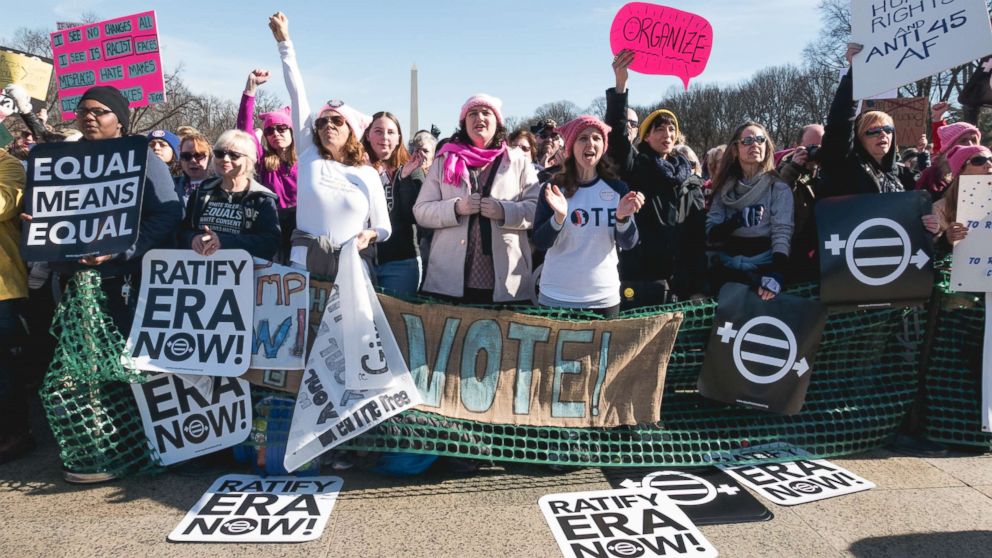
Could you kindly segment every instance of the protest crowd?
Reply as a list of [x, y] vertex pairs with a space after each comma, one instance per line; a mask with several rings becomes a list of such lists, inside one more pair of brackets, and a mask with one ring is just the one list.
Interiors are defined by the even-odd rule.
[[[568, 122], [543, 121], [532, 129], [507, 130], [502, 100], [486, 92], [471, 96], [458, 108], [458, 128], [444, 139], [426, 130], [405, 130], [388, 107], [361, 107], [339, 100], [311, 103], [298, 60], [319, 55], [295, 50], [287, 16], [277, 12], [269, 22], [290, 104], [282, 109], [257, 114], [254, 96], [280, 73], [251, 68], [241, 99], [236, 128], [210, 138], [192, 128], [148, 132], [148, 152], [136, 242], [123, 252], [64, 260], [25, 262], [20, 253], [22, 227], [36, 217], [23, 200], [31, 152], [47, 144], [103, 142], [129, 136], [129, 100], [114, 86], [90, 86], [74, 108], [77, 134], [56, 134], [34, 113], [27, 92], [17, 84], [7, 85], [0, 108], [23, 120], [26, 130], [7, 151], [0, 151], [0, 332], [7, 339], [27, 339], [0, 356], [0, 400], [5, 418], [0, 436], [0, 464], [18, 458], [35, 449], [29, 410], [31, 396], [56, 349], [48, 328], [73, 275], [84, 269], [99, 274], [103, 309], [123, 336], [131, 331], [139, 299], [143, 256], [154, 249], [188, 250], [207, 258], [222, 250], [243, 250], [251, 256], [309, 272], [312, 277], [334, 282], [346, 267], [343, 254], [353, 244], [371, 284], [388, 296], [454, 305], [477, 305], [496, 310], [532, 305], [612, 319], [631, 309], [716, 297], [726, 284], [744, 284], [764, 301], [772, 301], [796, 284], [818, 281], [821, 268], [815, 208], [821, 201], [847, 195], [925, 192], [934, 203], [922, 210], [917, 223], [939, 260], [968, 235], [968, 227], [956, 217], [960, 176], [992, 175], [992, 155], [974, 121], [946, 122], [946, 102], [933, 107], [932, 144], [923, 136], [915, 149], [899, 152], [894, 121], [886, 112], [857, 109], [849, 68], [840, 81], [825, 122], [810, 122], [795, 131], [793, 145], [777, 146], [763, 123], [742, 119], [733, 134], [698, 156], [686, 145], [679, 114], [664, 108], [640, 115], [628, 107], [629, 68], [640, 54], [622, 49], [602, 72], [607, 89], [605, 118], [583, 115]], [[373, 463], [380, 457], [335, 449], [323, 457], [337, 469]], [[109, 480], [113, 475], [66, 469], [66, 479], [77, 483]], [[478, 464], [450, 458], [449, 466], [471, 471]], [[849, 65], [863, 46], [851, 43], [846, 54]], [[435, 460], [429, 455], [409, 467], [420, 471]]]

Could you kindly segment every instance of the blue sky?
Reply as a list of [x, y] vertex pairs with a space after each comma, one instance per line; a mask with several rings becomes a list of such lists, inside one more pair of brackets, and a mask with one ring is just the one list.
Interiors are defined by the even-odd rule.
[[[420, 127], [436, 122], [446, 134], [455, 126], [460, 105], [471, 94], [486, 92], [503, 99], [505, 116], [526, 116], [543, 103], [567, 98], [583, 108], [613, 84], [608, 30], [615, 14], [627, 2], [508, 0], [499, 3], [444, 0], [421, 2], [399, 1], [306, 2], [286, 0], [278, 3], [249, 1], [145, 2], [110, 0], [67, 0], [59, 2], [33, 0], [13, 16], [0, 19], [0, 38], [10, 38], [18, 27], [55, 29], [55, 21], [75, 21], [88, 12], [105, 19], [155, 9], [159, 24], [163, 62], [169, 69], [182, 62], [186, 83], [194, 90], [237, 100], [250, 69], [263, 66], [277, 74], [267, 87], [286, 100], [277, 50], [266, 24], [268, 16], [280, 9], [289, 16], [291, 29], [312, 106], [330, 98], [340, 98], [369, 114], [384, 109], [398, 114], [405, 128], [409, 122], [409, 76], [412, 63], [419, 69]], [[694, 83], [733, 83], [764, 67], [800, 61], [802, 48], [819, 33], [820, 25], [816, 0], [669, 0], [663, 4], [704, 16], [714, 27], [714, 48], [706, 69]], [[650, 104], [680, 80], [676, 77], [632, 74], [629, 84], [632, 104]]]

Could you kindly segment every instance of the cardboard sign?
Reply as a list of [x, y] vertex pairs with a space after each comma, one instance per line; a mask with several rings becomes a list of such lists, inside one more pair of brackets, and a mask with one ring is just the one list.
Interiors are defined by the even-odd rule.
[[763, 301], [751, 286], [730, 282], [721, 288], [717, 311], [698, 382], [699, 391], [702, 396], [724, 402], [790, 415], [800, 413], [813, 371], [813, 362], [826, 320], [826, 308], [817, 301], [781, 293], [769, 301]]
[[249, 366], [254, 287], [252, 259], [245, 250], [220, 250], [209, 256], [201, 256], [190, 250], [151, 250], [143, 258], [141, 284], [136, 314], [126, 347], [138, 370], [217, 376], [239, 376], [246, 372]]
[[563, 555], [576, 558], [595, 556], [651, 556], [712, 558], [718, 556], [718, 552], [678, 506], [658, 491], [651, 489], [636, 488], [546, 495], [540, 498], [539, 505]]
[[854, 98], [861, 99], [907, 84], [992, 53], [992, 30], [985, 0], [859, 0], [851, 3], [851, 41], [864, 45], [864, 50], [853, 58], [854, 82]]
[[770, 511], [726, 473], [715, 467], [710, 467], [685, 471], [664, 469], [652, 471], [641, 468], [621, 469], [610, 467], [602, 469], [613, 488], [642, 488], [660, 491], [683, 511], [696, 526], [705, 525], [765, 521], [772, 519], [773, 515]]
[[263, 477], [244, 475], [226, 475], [216, 480], [167, 538], [171, 542], [253, 543], [296, 543], [319, 539], [325, 527], [344, 482], [340, 477], [328, 476], [306, 477], [278, 476]]
[[821, 280], [820, 299], [827, 304], [842, 304], [863, 307], [878, 307], [929, 299], [933, 283], [933, 236], [923, 228], [922, 216], [931, 212], [930, 195], [922, 191], [842, 196], [820, 200], [815, 208], [820, 254]]
[[792, 506], [867, 490], [875, 487], [874, 483], [825, 460], [810, 460], [808, 452], [785, 443], [774, 443], [730, 452], [733, 457], [740, 460], [776, 460], [772, 462], [743, 465], [717, 465], [721, 468], [766, 499], [781, 506]]
[[74, 111], [83, 93], [92, 86], [107, 85], [115, 87], [123, 93], [131, 108], [143, 107], [153, 103], [165, 103], [166, 97], [156, 18], [153, 10], [141, 13], [57, 31], [51, 34], [51, 40], [57, 86], [63, 120], [75, 119]]
[[632, 2], [622, 7], [615, 16], [610, 31], [611, 51], [615, 54], [626, 48], [635, 52], [635, 57], [628, 69], [645, 74], [674, 75], [680, 78], [687, 90], [690, 80], [703, 72], [709, 59], [713, 44], [713, 28], [707, 20], [695, 14], [664, 6], [641, 2]]
[[18, 50], [0, 47], [0, 89], [9, 84], [15, 83], [21, 85], [34, 100], [45, 101], [47, 97], [49, 85], [51, 80], [53, 68], [51, 59], [35, 56]]
[[309, 307], [309, 275], [307, 271], [280, 265], [256, 258], [254, 262], [255, 296], [251, 358], [250, 366], [257, 369], [276, 370], [303, 370]]
[[126, 251], [137, 239], [148, 151], [146, 138], [137, 136], [87, 142], [41, 143], [32, 148], [28, 161], [24, 212], [33, 216], [31, 220], [22, 223], [21, 254], [28, 261], [52, 261], [75, 260], [85, 256], [115, 254]]
[[862, 106], [863, 111], [875, 110], [885, 112], [893, 118], [896, 135], [896, 142], [898, 146], [909, 147], [915, 147], [921, 136], [929, 131], [928, 105], [928, 99], [920, 97], [865, 100]]
[[992, 178], [987, 175], [961, 175], [959, 179], [958, 201], [955, 221], [968, 227], [968, 235], [954, 245], [951, 273], [951, 286], [955, 291], [968, 292], [992, 292]]
[[247, 382], [236, 378], [206, 378], [206, 389], [202, 390], [197, 386], [189, 383], [179, 374], [156, 374], [141, 384], [132, 384], [146, 436], [163, 465], [170, 465], [239, 444], [249, 437], [253, 420], [251, 398]]

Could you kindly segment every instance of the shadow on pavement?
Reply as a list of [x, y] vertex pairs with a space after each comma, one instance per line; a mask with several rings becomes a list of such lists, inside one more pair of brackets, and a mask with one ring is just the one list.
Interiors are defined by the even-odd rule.
[[856, 542], [849, 547], [848, 551], [860, 558], [899, 558], [945, 556], [953, 556], [957, 558], [981, 558], [988, 557], [992, 548], [992, 531], [963, 531], [949, 533], [913, 534], [868, 538]]

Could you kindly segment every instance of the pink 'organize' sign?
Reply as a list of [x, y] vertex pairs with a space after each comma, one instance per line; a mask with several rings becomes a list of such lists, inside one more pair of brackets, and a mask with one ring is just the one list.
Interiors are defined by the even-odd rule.
[[695, 14], [664, 6], [640, 2], [632, 2], [622, 7], [616, 15], [611, 27], [610, 36], [611, 50], [615, 54], [624, 49], [630, 49], [636, 53], [630, 69], [645, 74], [674, 75], [679, 77], [687, 90], [690, 79], [702, 73], [709, 59], [713, 43], [713, 28], [707, 20]]
[[121, 90], [132, 108], [165, 102], [165, 91], [156, 20], [154, 10], [137, 14], [61, 30], [51, 34], [53, 57], [61, 110], [64, 119], [72, 119], [81, 95], [90, 87], [98, 85], [111, 85]]

